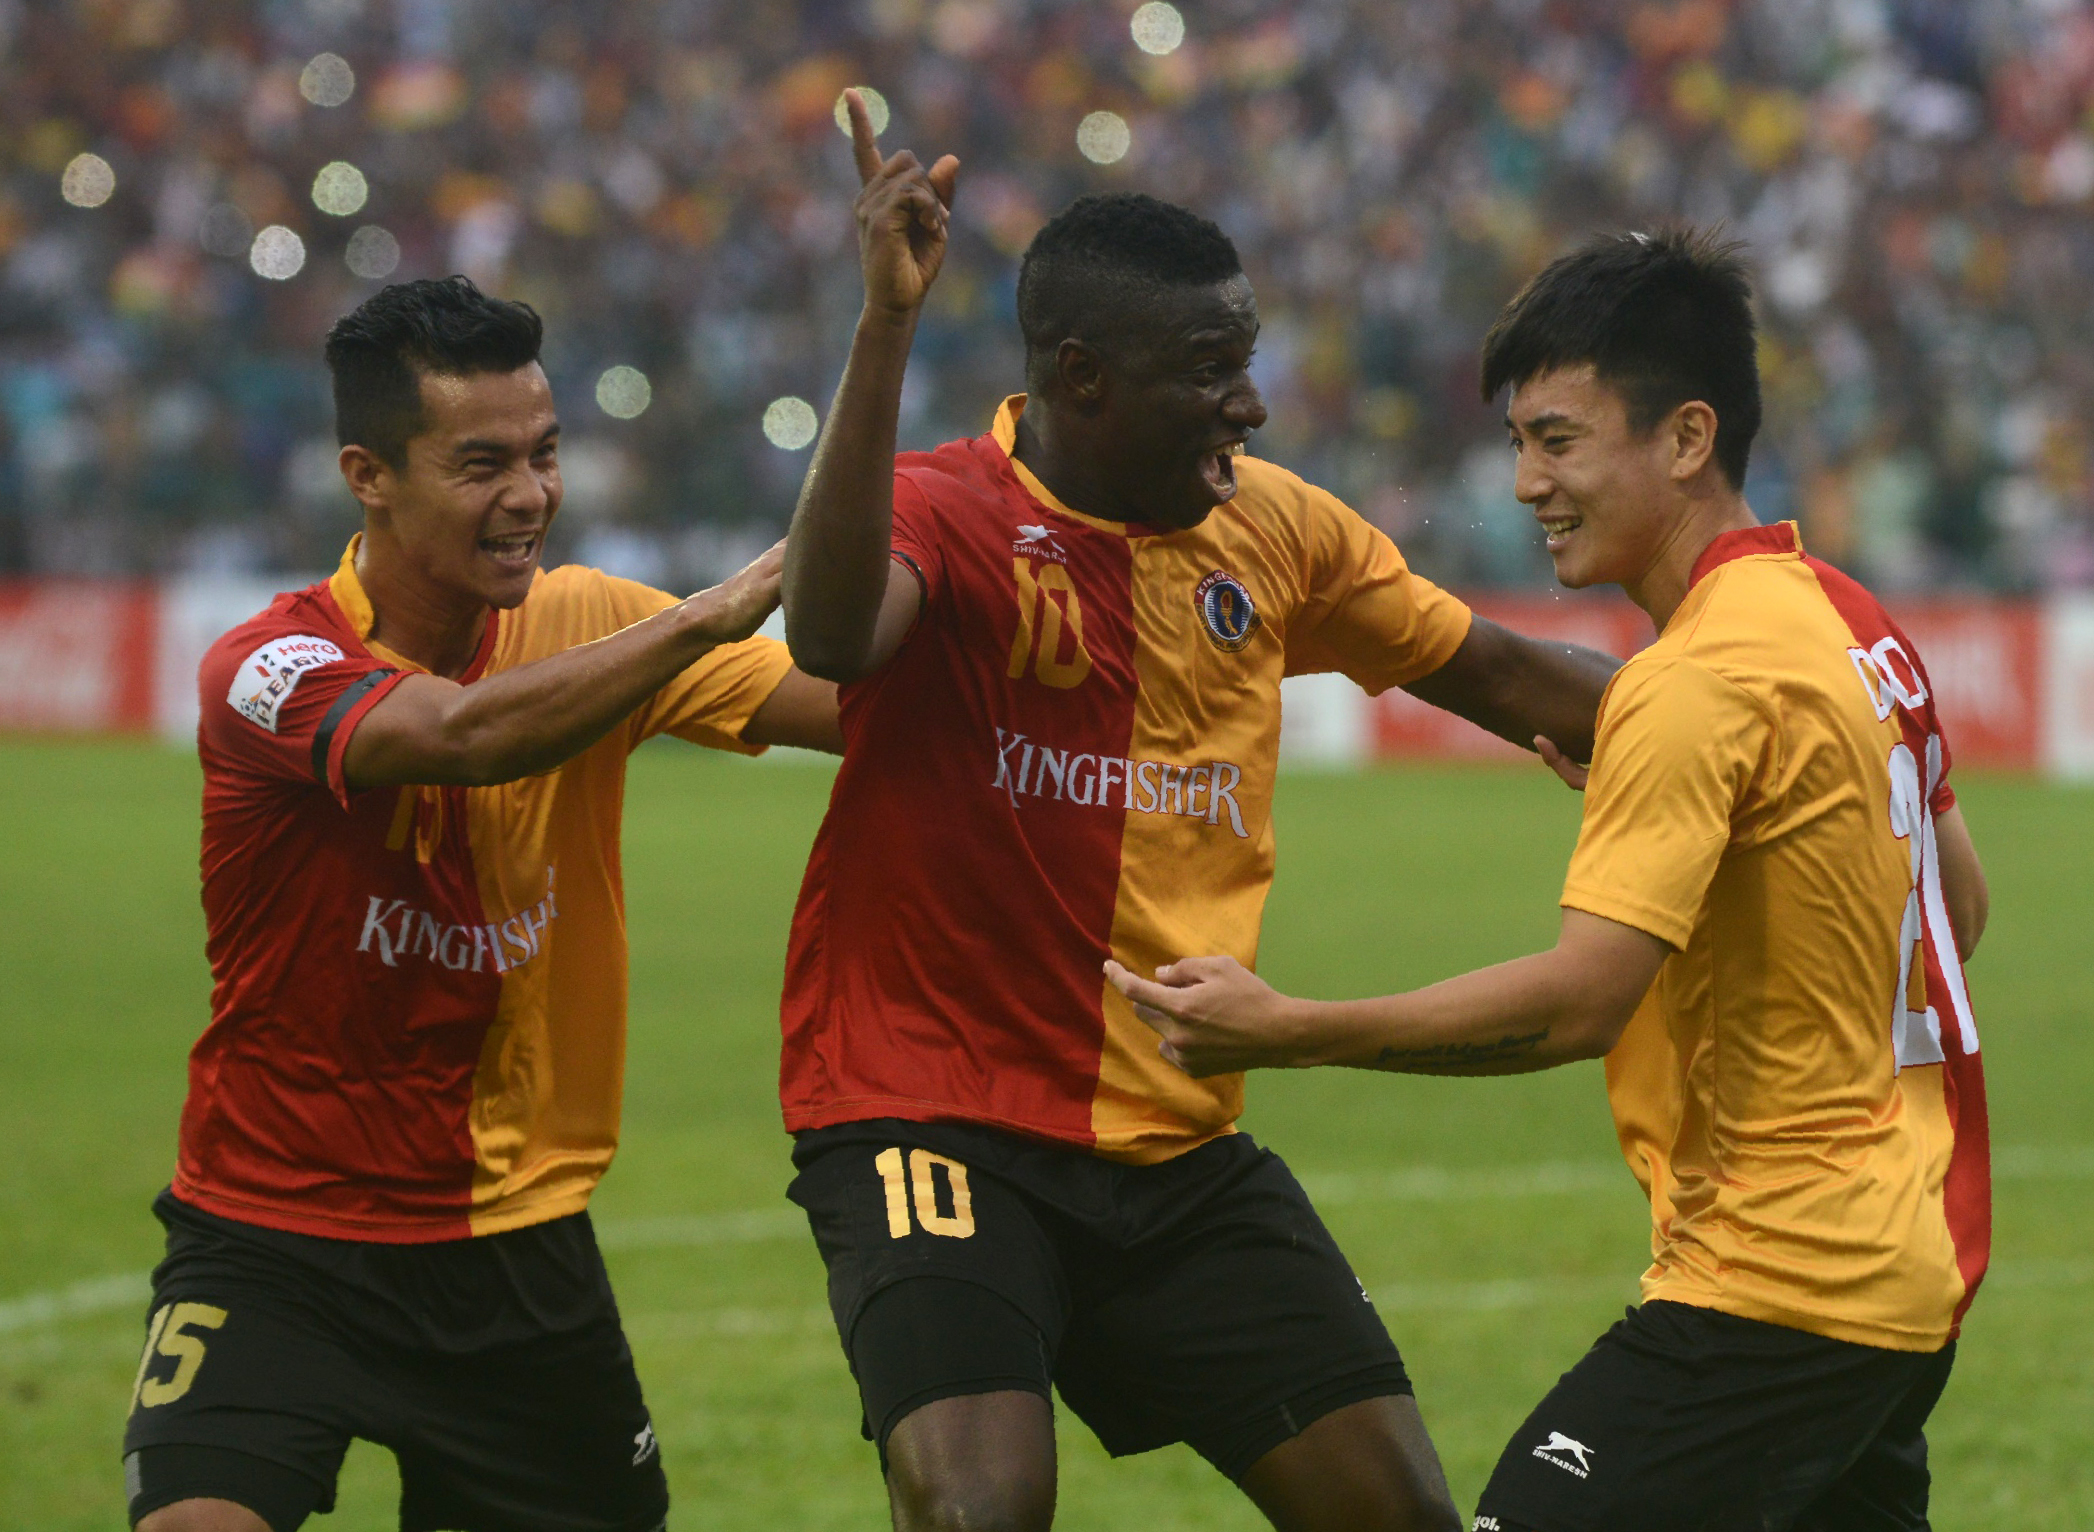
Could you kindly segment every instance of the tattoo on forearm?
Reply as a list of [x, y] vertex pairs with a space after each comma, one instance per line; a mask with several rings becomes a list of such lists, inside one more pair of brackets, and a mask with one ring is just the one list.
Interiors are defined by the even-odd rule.
[[1489, 1043], [1462, 1042], [1437, 1044], [1415, 1048], [1384, 1047], [1377, 1055], [1376, 1064], [1383, 1067], [1397, 1067], [1418, 1072], [1439, 1072], [1456, 1073], [1487, 1067], [1535, 1053], [1549, 1035], [1548, 1027], [1528, 1034], [1511, 1034]]

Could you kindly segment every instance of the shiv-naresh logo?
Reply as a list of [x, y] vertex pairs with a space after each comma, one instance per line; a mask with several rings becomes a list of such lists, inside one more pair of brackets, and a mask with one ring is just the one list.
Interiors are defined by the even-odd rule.
[[1246, 646], [1261, 622], [1248, 590], [1239, 580], [1224, 571], [1215, 570], [1202, 579], [1193, 591], [1193, 601], [1209, 639], [1224, 652], [1238, 652]]
[[1550, 1430], [1548, 1442], [1535, 1447], [1532, 1452], [1533, 1456], [1565, 1470], [1582, 1479], [1590, 1476], [1590, 1457], [1596, 1453], [1594, 1449], [1557, 1431]]
[[1063, 563], [1067, 563], [1067, 554], [1056, 540], [1052, 529], [1044, 524], [1019, 524], [1016, 529], [1017, 537], [1013, 544], [1013, 552], [1029, 556], [1036, 556]]

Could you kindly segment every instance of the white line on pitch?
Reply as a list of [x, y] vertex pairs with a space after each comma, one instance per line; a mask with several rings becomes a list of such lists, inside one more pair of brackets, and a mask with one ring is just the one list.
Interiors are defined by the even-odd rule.
[[0, 1334], [32, 1328], [80, 1315], [93, 1314], [146, 1303], [150, 1296], [149, 1274], [141, 1272], [100, 1277], [77, 1282], [63, 1288], [34, 1294], [0, 1304]]
[[[1301, 1172], [1300, 1179], [1316, 1202], [1334, 1206], [1354, 1203], [1495, 1200], [1589, 1192], [1633, 1184], [1619, 1161], [1553, 1161], [1495, 1168], [1409, 1167], [1376, 1172]], [[806, 1223], [798, 1209], [787, 1207], [609, 1220], [597, 1224], [599, 1245], [610, 1252], [716, 1247], [805, 1237]], [[145, 1303], [150, 1295], [148, 1273], [106, 1275], [0, 1302], [0, 1336]], [[1521, 1280], [1441, 1284], [1398, 1284], [1375, 1290], [1376, 1300], [1388, 1307], [1504, 1308], [1525, 1306], [1567, 1295], [1558, 1278], [1545, 1285]], [[2002, 1181], [2094, 1178], [2094, 1146], [2018, 1145], [1994, 1150], [1993, 1176]], [[1988, 1279], [1989, 1285], [2009, 1287], [2065, 1287], [2094, 1281], [2094, 1263], [2041, 1261], [2000, 1264]], [[1597, 1292], [1602, 1279], [1578, 1279]], [[1622, 1286], [1606, 1278], [1607, 1291]], [[724, 1310], [720, 1314], [772, 1312]]]

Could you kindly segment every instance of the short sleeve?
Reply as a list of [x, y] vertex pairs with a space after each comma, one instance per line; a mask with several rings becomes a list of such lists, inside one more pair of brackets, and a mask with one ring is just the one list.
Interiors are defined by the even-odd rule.
[[1654, 934], [1677, 950], [1688, 943], [1716, 868], [1774, 737], [1768, 716], [1745, 691], [1692, 661], [1671, 659], [1631, 664], [1618, 673], [1603, 703], [1579, 836], [1560, 903]]
[[635, 742], [663, 732], [711, 748], [751, 755], [762, 754], [764, 747], [744, 742], [740, 736], [749, 721], [793, 667], [786, 646], [773, 639], [758, 637], [717, 647], [662, 688], [642, 712]]
[[1287, 626], [1286, 673], [1340, 672], [1375, 694], [1426, 676], [1448, 662], [1468, 634], [1472, 613], [1462, 601], [1411, 572], [1392, 540], [1340, 501], [1313, 489], [1306, 519], [1306, 561], [1303, 604]]
[[926, 495], [912, 475], [906, 472], [895, 475], [891, 545], [892, 557], [913, 572], [921, 587], [925, 605], [929, 607], [943, 587], [945, 573], [937, 523]]
[[[764, 747], [745, 743], [740, 737], [743, 728], [793, 666], [785, 645], [760, 637], [718, 646], [666, 684], [634, 714], [630, 736], [633, 746], [659, 734], [669, 734], [706, 747], [750, 755], [762, 754]], [[677, 604], [682, 598], [639, 583], [591, 570], [582, 572], [596, 587], [595, 594], [608, 603], [607, 621], [593, 622], [587, 632], [572, 638], [577, 643], [610, 634]]]
[[363, 653], [350, 653], [332, 638], [303, 632], [256, 633], [251, 631], [223, 640], [208, 653], [199, 671], [201, 742], [226, 765], [265, 777], [322, 785], [345, 807], [350, 796], [342, 770], [347, 746], [361, 720], [408, 674]]

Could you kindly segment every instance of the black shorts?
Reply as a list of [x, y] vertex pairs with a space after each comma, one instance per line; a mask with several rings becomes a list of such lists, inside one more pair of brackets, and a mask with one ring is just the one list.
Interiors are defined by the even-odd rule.
[[311, 1238], [217, 1218], [162, 1194], [154, 1209], [168, 1229], [167, 1255], [155, 1272], [147, 1338], [124, 1439], [131, 1521], [181, 1499], [212, 1496], [248, 1506], [279, 1532], [333, 1507], [335, 1478], [352, 1437], [387, 1445], [400, 1461], [402, 1532], [652, 1531], [666, 1521], [668, 1486], [606, 1273], [585, 1213], [495, 1235], [414, 1246]]
[[1629, 1311], [1553, 1389], [1507, 1446], [1479, 1504], [1474, 1528], [1493, 1532], [1925, 1532], [1929, 1486], [1924, 1424], [1945, 1387], [1953, 1362], [1954, 1344], [1934, 1353], [1903, 1352], [1846, 1342], [1710, 1310], [1660, 1300]]
[[806, 1210], [829, 1273], [830, 1304], [863, 1399], [866, 1435], [880, 1446], [906, 1414], [937, 1399], [1009, 1389], [1049, 1396], [1053, 1386], [1116, 1457], [1185, 1441], [1232, 1479], [1327, 1412], [1364, 1399], [1412, 1392], [1400, 1356], [1359, 1283], [1286, 1165], [1243, 1134], [1229, 1135], [1155, 1166], [1132, 1166], [982, 1127], [879, 1120], [802, 1133], [793, 1154], [799, 1173], [788, 1194]]

